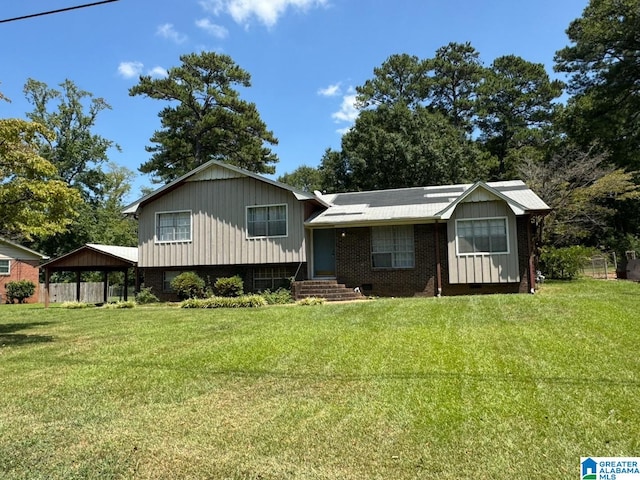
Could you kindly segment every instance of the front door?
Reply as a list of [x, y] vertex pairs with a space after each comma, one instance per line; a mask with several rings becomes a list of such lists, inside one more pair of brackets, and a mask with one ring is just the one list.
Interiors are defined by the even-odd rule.
[[336, 272], [335, 265], [335, 229], [317, 229], [313, 231], [313, 273], [314, 277], [335, 277]]

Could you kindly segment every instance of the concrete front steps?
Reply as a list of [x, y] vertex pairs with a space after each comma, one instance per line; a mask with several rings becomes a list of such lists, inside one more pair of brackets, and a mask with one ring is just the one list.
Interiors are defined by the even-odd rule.
[[295, 300], [311, 297], [323, 298], [327, 301], [344, 301], [364, 299], [365, 298], [361, 293], [357, 292], [352, 289], [347, 287], [343, 284], [338, 284], [336, 280], [307, 280], [303, 281], [297, 281], [292, 284], [292, 293]]

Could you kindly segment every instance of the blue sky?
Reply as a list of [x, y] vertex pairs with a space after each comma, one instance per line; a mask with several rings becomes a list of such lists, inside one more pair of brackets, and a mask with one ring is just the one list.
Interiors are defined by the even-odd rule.
[[[354, 121], [353, 89], [372, 77], [373, 70], [392, 54], [406, 53], [423, 58], [433, 57], [436, 49], [451, 42], [470, 42], [479, 52], [485, 66], [501, 55], [514, 54], [534, 62], [544, 63], [552, 75], [554, 52], [569, 44], [565, 32], [571, 20], [580, 17], [589, 0], [121, 0], [108, 4], [14, 22], [0, 23], [1, 60], [0, 91], [13, 102], [0, 104], [0, 118], [23, 117], [31, 109], [21, 90], [29, 77], [54, 86], [69, 78], [81, 88], [107, 100], [113, 109], [102, 113], [94, 131], [119, 144], [123, 152], [110, 151], [110, 160], [137, 173], [131, 198], [137, 197], [140, 186], [149, 186], [151, 181], [136, 170], [148, 157], [145, 147], [154, 131], [159, 128], [158, 112], [164, 107], [163, 102], [127, 95], [140, 74], [162, 75], [168, 68], [179, 65], [180, 54], [209, 50], [230, 55], [236, 63], [252, 75], [252, 87], [242, 91], [242, 98], [255, 103], [268, 128], [274, 132], [280, 143], [273, 149], [279, 157], [276, 177], [301, 165], [317, 166], [326, 147], [339, 148], [341, 133]], [[22, 0], [18, 2], [2, 2], [0, 20], [87, 3], [91, 0]]]

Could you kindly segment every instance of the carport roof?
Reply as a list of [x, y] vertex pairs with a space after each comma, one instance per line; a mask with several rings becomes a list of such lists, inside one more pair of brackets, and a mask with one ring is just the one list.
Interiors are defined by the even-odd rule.
[[137, 266], [138, 258], [138, 248], [109, 245], [93, 244], [87, 244], [75, 250], [50, 261], [40, 267], [51, 270], [64, 270], [73, 271], [82, 270], [89, 271], [94, 270], [119, 269]]

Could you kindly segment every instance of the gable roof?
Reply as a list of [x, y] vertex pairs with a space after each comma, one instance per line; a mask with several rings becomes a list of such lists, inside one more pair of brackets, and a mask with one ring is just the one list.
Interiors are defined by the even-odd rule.
[[326, 201], [331, 203], [331, 207], [308, 220], [305, 225], [312, 227], [343, 225], [367, 225], [381, 223], [389, 224], [396, 223], [410, 223], [420, 221], [448, 220], [458, 204], [472, 199], [474, 193], [484, 194], [506, 202], [516, 216], [531, 213], [546, 214], [551, 210], [541, 199], [520, 180], [510, 181], [438, 186], [405, 188], [364, 192], [343, 193], [321, 196]]
[[312, 200], [317, 202], [323, 206], [329, 206], [326, 202], [316, 195], [312, 193], [302, 191], [285, 184], [262, 176], [253, 172], [219, 161], [212, 160], [203, 164], [177, 179], [159, 188], [126, 207], [123, 211], [124, 214], [133, 214], [137, 213], [140, 207], [149, 202], [178, 187], [188, 181], [216, 179], [215, 175], [207, 176], [208, 171], [224, 172], [224, 176], [219, 178], [226, 178], [249, 177], [291, 192], [298, 201]]
[[11, 255], [13, 258], [28, 259], [34, 259], [45, 260], [50, 258], [48, 256], [28, 248], [4, 238], [0, 236], [0, 244], [5, 244], [9, 249], [14, 251], [18, 251], [27, 256], [23, 257], [18, 257], [13, 254]]
[[98, 269], [104, 267], [136, 266], [138, 261], [138, 247], [127, 247], [110, 245], [94, 244], [89, 243], [85, 245], [50, 261], [40, 267], [54, 269], [87, 270], [94, 268]]

